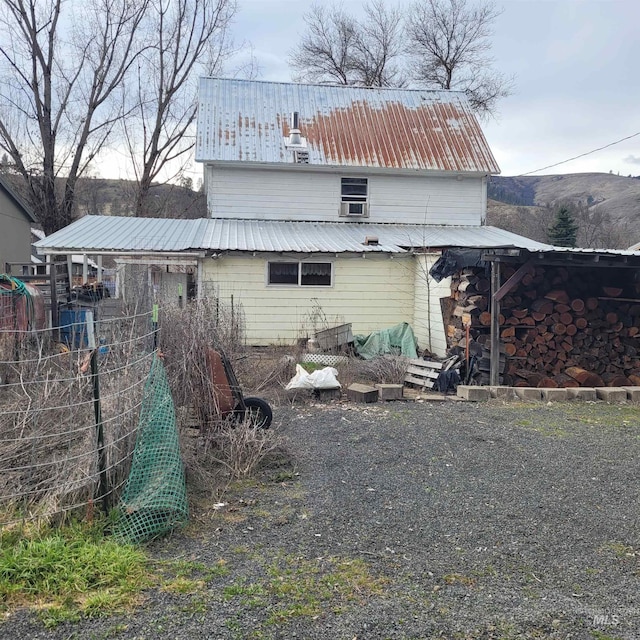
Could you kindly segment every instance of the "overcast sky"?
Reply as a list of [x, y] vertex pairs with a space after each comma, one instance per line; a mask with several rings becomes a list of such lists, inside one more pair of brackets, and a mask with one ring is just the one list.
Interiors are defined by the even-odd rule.
[[[505, 10], [496, 21], [493, 52], [497, 70], [515, 77], [515, 94], [500, 102], [498, 119], [484, 123], [483, 128], [504, 175], [517, 175], [550, 165], [640, 132], [640, 0], [506, 0], [496, 3]], [[287, 55], [304, 30], [303, 14], [311, 7], [312, 0], [239, 0], [240, 9], [234, 27], [235, 40], [251, 42], [260, 68], [258, 80], [291, 81]], [[536, 174], [612, 171], [621, 175], [640, 175], [640, 140], [639, 136], [588, 156]], [[341, 0], [340, 5], [356, 14], [362, 5], [361, 0]], [[409, 0], [396, 0], [401, 4], [408, 4]]]

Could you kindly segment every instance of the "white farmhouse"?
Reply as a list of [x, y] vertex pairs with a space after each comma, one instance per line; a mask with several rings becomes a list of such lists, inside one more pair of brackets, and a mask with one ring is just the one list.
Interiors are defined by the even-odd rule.
[[448, 281], [437, 285], [426, 273], [444, 247], [530, 246], [537, 243], [485, 225], [487, 176], [500, 171], [464, 94], [458, 92], [295, 84], [201, 78], [196, 160], [203, 163], [209, 213], [220, 237], [218, 251], [205, 264], [204, 280], [215, 283], [220, 295], [242, 300], [249, 339], [253, 343], [290, 342], [306, 334], [319, 313], [329, 324], [352, 323], [355, 333], [365, 333], [405, 321], [412, 324], [420, 345], [441, 353], [446, 349], [439, 297], [449, 295]]
[[352, 324], [353, 332], [365, 334], [403, 322], [411, 323], [420, 346], [442, 355], [446, 348], [440, 298], [451, 296], [448, 280], [437, 284], [427, 275], [430, 267], [446, 247], [539, 249], [546, 246], [485, 224], [487, 176], [500, 171], [464, 94], [458, 92], [293, 84], [210, 78], [201, 78], [195, 159], [203, 165], [209, 218], [190, 220], [87, 216], [36, 244], [43, 254], [75, 253], [120, 255], [120, 260], [148, 264], [165, 292], [178, 291], [180, 298], [210, 296], [242, 305], [249, 345], [290, 344], [327, 325]]

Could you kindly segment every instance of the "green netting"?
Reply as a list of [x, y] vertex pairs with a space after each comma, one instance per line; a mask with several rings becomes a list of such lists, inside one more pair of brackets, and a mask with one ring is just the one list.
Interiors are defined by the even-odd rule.
[[181, 456], [173, 401], [162, 362], [155, 356], [148, 379], [145, 384], [137, 438], [133, 455], [131, 468], [118, 510], [118, 517], [113, 534], [121, 540], [129, 542], [140, 542], [162, 534], [185, 522], [188, 517], [188, 509], [184, 471]]

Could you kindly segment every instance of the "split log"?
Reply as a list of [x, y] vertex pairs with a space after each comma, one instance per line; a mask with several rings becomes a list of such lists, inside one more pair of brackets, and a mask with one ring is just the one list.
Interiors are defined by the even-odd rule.
[[571, 301], [570, 305], [572, 310], [578, 313], [580, 313], [584, 312], [585, 308], [585, 304], [583, 300], [581, 299], [575, 299]]
[[569, 301], [569, 297], [566, 291], [561, 289], [553, 290], [546, 293], [544, 296], [546, 299], [551, 300], [557, 303], [567, 304]]
[[504, 349], [507, 356], [515, 356], [517, 352], [517, 348], [515, 344], [509, 343], [508, 343], [504, 345]]
[[540, 381], [537, 386], [539, 388], [556, 388], [558, 387], [558, 383], [553, 379], [548, 377], [543, 377]]
[[599, 304], [599, 303], [598, 299], [594, 297], [591, 297], [586, 300], [585, 304], [587, 309], [591, 311], [592, 311], [598, 308]]
[[574, 388], [580, 386], [578, 382], [569, 376], [564, 373], [560, 373], [556, 375], [555, 374], [554, 379], [559, 387], [566, 388], [570, 387]]
[[580, 386], [597, 387], [605, 386], [601, 376], [577, 366], [573, 366], [565, 368], [565, 373], [578, 382]]
[[554, 309], [553, 302], [539, 298], [532, 302], [531, 307], [533, 311], [541, 313], [545, 315], [551, 314]]
[[618, 373], [612, 372], [608, 372], [603, 374], [602, 378], [606, 385], [610, 387], [617, 387], [632, 386], [630, 379], [625, 376]]
[[553, 333], [556, 335], [564, 335], [566, 332], [566, 325], [561, 323], [557, 323], [553, 325]]
[[602, 289], [605, 295], [605, 296], [610, 297], [616, 298], [621, 296], [623, 290], [622, 288], [614, 287], [603, 287]]

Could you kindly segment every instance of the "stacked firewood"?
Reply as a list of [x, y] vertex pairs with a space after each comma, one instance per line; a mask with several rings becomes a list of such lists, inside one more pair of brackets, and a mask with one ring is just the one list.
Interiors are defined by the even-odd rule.
[[[640, 296], [628, 270], [616, 269], [569, 269], [562, 267], [536, 267], [524, 276], [519, 284], [501, 300], [499, 321], [501, 349], [506, 355], [504, 383], [519, 386], [557, 387], [580, 386], [615, 386], [640, 385]], [[470, 324], [469, 341], [472, 348], [475, 342], [487, 350], [490, 345], [490, 326], [491, 322], [489, 280], [484, 270], [466, 269], [452, 279], [452, 297], [447, 333], [449, 347], [467, 347], [466, 323]], [[501, 281], [505, 282], [518, 267], [503, 267]]]

